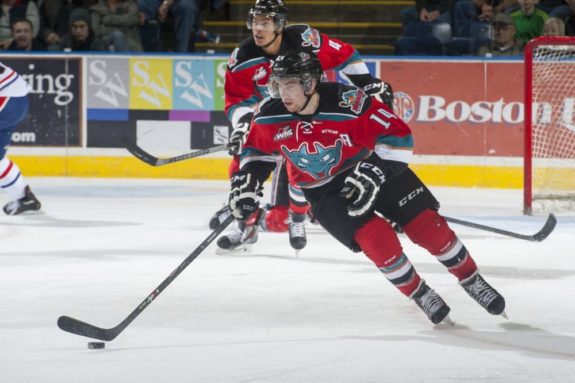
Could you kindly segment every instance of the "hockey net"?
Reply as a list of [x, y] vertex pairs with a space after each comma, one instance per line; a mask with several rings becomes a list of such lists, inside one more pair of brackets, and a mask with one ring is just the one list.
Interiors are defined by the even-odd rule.
[[527, 215], [533, 212], [575, 211], [575, 37], [541, 37], [531, 41], [525, 48], [525, 121], [524, 176], [524, 210]]

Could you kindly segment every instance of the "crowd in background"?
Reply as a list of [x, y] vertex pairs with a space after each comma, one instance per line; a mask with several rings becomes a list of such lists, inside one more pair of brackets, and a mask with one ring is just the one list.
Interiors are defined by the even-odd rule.
[[401, 19], [404, 35], [397, 41], [395, 53], [401, 55], [427, 54], [498, 56], [510, 56], [522, 54], [526, 43], [533, 38], [541, 36], [575, 36], [575, 0], [416, 0], [415, 6], [401, 10]]
[[[0, 0], [0, 50], [19, 51], [97, 51], [194, 52], [196, 41], [219, 42], [219, 36], [202, 28], [201, 22], [206, 16], [218, 20], [229, 20], [229, 0]], [[538, 36], [575, 36], [575, 0], [415, 0], [415, 6], [401, 10], [403, 34], [395, 44], [395, 55], [461, 55], [506, 56], [521, 54], [527, 41]]]
[[228, 17], [227, 10], [229, 5], [226, 0], [54, 0], [0, 0], [0, 50], [16, 51], [142, 51], [155, 52], [160, 51], [193, 52], [195, 41], [207, 41], [218, 42], [220, 37], [202, 29], [200, 23], [202, 9], [206, 9], [217, 18], [224, 19]]

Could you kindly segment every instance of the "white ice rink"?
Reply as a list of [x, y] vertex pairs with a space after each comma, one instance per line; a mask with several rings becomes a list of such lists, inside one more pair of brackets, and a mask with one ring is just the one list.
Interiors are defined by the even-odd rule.
[[[401, 236], [406, 252], [422, 276], [450, 305], [455, 326], [433, 326], [415, 304], [400, 294], [362, 254], [353, 254], [318, 228], [309, 229], [307, 247], [296, 257], [285, 234], [264, 233], [248, 255], [215, 255], [215, 242], [203, 252], [128, 328], [102, 350], [88, 350], [89, 339], [61, 331], [55, 324], [59, 315], [68, 315], [101, 327], [115, 327], [208, 236], [207, 220], [227, 196], [228, 182], [156, 180], [117, 180], [28, 178], [46, 214], [17, 217], [0, 216], [0, 383], [48, 383], [131, 382], [138, 383], [221, 382], [327, 382], [331, 383], [396, 382], [575, 382], [575, 216], [558, 215], [558, 226], [548, 239], [538, 244], [453, 225], [475, 259], [486, 279], [506, 297], [509, 320], [489, 315], [467, 296], [451, 275], [436, 260]], [[545, 217], [523, 217], [519, 191], [477, 190], [433, 188], [447, 215], [528, 234], [538, 231]]]

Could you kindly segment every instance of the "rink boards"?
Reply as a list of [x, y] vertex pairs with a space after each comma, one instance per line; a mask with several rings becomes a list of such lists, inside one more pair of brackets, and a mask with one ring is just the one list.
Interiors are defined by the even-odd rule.
[[[224, 110], [223, 88], [227, 57], [215, 55], [95, 55], [81, 56], [69, 55], [3, 55], [0, 59], [20, 72], [32, 87], [30, 115], [18, 128], [13, 137], [14, 143], [9, 153], [29, 175], [54, 175], [96, 177], [157, 177], [222, 179], [226, 177], [229, 158], [225, 152], [166, 166], [153, 168], [131, 157], [121, 146], [120, 137], [127, 136], [158, 157], [175, 155], [226, 143], [230, 132]], [[421, 59], [399, 60], [392, 58], [370, 57], [366, 59], [372, 74], [392, 83], [396, 97], [394, 109], [413, 129], [416, 148], [413, 168], [432, 185], [519, 188], [522, 184], [523, 119], [523, 63], [519, 60], [477, 60]], [[333, 72], [329, 72], [330, 80], [346, 81]]]

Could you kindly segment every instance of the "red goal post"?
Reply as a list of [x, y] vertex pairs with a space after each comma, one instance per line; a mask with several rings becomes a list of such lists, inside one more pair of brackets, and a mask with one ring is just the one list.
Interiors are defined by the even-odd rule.
[[524, 214], [564, 210], [575, 211], [575, 37], [541, 37], [532, 40], [527, 44], [524, 54], [525, 69], [524, 120]]

